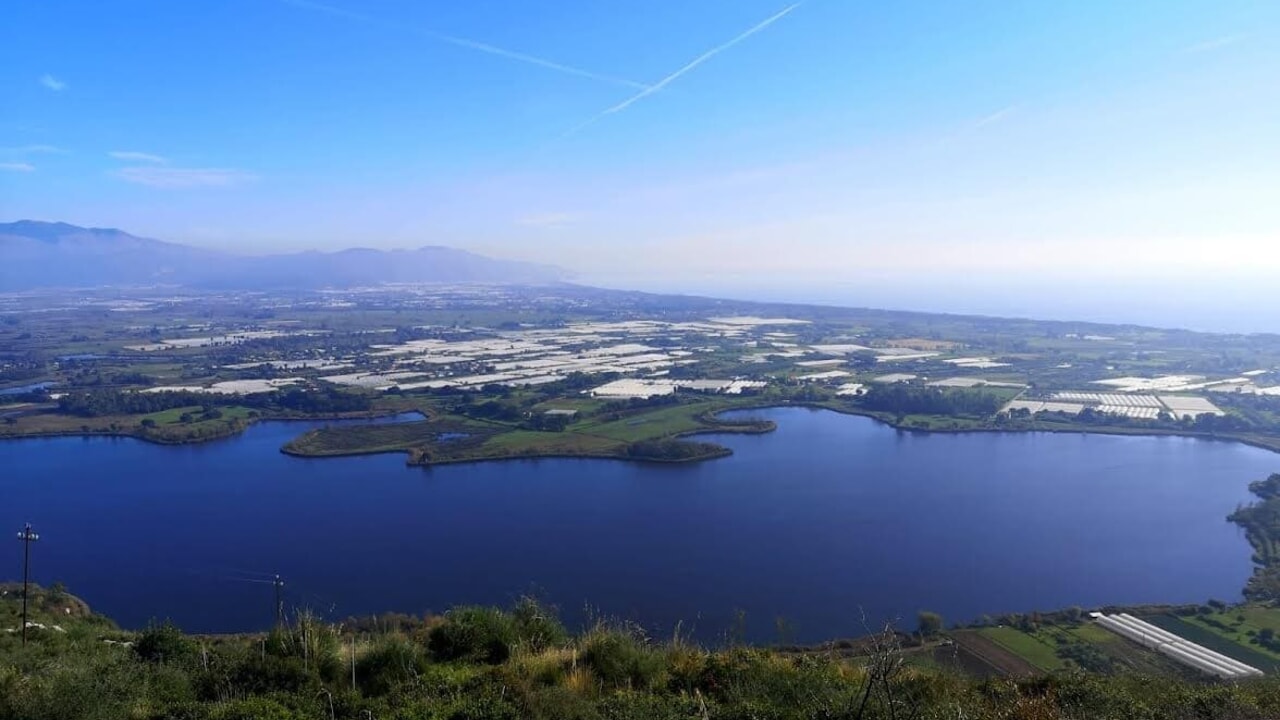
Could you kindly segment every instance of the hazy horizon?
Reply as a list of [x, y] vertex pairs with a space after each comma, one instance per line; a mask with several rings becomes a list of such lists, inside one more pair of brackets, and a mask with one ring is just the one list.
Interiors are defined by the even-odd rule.
[[9, 90], [6, 118], [0, 125], [0, 216], [117, 227], [138, 235], [241, 253], [446, 245], [497, 257], [560, 265], [586, 281], [607, 286], [969, 312], [1042, 316], [1074, 313], [1210, 329], [1280, 329], [1280, 319], [1238, 314], [1280, 268], [1280, 134], [1280, 97], [1270, 90], [1280, 68], [1280, 6], [1245, 2], [1080, 3], [1012, 8], [996, 3], [958, 7], [932, 0], [885, 8], [819, 0], [640, 4], [570, 2], [530, 9], [487, 3], [432, 9], [405, 1], [240, 0], [195, 7], [151, 3], [139, 14], [60, 0], [19, 9], [8, 27], [0, 80]]

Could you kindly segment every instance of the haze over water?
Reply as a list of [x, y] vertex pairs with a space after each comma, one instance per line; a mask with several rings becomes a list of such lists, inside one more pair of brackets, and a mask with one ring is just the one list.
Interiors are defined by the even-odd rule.
[[703, 640], [716, 641], [731, 627], [734, 610], [745, 610], [750, 638], [776, 640], [775, 617], [786, 617], [792, 641], [813, 641], [862, 633], [861, 615], [871, 624], [932, 609], [952, 620], [1079, 605], [1236, 599], [1251, 569], [1248, 543], [1225, 516], [1248, 498], [1247, 484], [1278, 469], [1275, 454], [1242, 445], [1192, 439], [1035, 434], [934, 435], [899, 432], [868, 419], [801, 408], [747, 412], [779, 422], [771, 435], [716, 437], [736, 451], [730, 458], [689, 466], [669, 467], [586, 460], [513, 461], [420, 469], [406, 468], [400, 455], [307, 460], [281, 455], [278, 446], [315, 423], [265, 423], [234, 439], [195, 446], [154, 446], [130, 439], [34, 439], [0, 443], [4, 524], [32, 521], [43, 538], [33, 550], [34, 579], [44, 584], [60, 579], [98, 610], [131, 627], [165, 615], [193, 632], [264, 628], [271, 620], [270, 572], [284, 575], [289, 605], [304, 604], [333, 617], [389, 611], [440, 611], [459, 603], [508, 603], [527, 591], [538, 591], [577, 623], [588, 606], [664, 633], [680, 620]]

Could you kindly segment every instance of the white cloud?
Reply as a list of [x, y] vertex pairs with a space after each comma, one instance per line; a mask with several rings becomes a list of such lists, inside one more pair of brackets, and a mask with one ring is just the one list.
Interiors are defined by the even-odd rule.
[[528, 227], [543, 228], [559, 228], [574, 224], [582, 217], [576, 213], [558, 212], [548, 212], [535, 214], [523, 217], [517, 220], [517, 224]]
[[31, 172], [35, 170], [34, 166], [28, 163], [22, 162], [7, 162], [5, 163], [0, 163], [0, 170], [15, 172]]
[[57, 92], [66, 88], [66, 83], [56, 78], [50, 74], [46, 73], [40, 77], [39, 82], [48, 89]]
[[130, 162], [137, 162], [159, 164], [167, 164], [168, 160], [164, 157], [148, 153], [132, 151], [112, 151], [107, 154], [113, 158], [121, 161]]
[[220, 168], [187, 168], [144, 166], [122, 168], [114, 172], [115, 176], [128, 182], [159, 188], [225, 187], [240, 185], [257, 180], [256, 176], [243, 170]]
[[1189, 46], [1183, 50], [1188, 53], [1194, 53], [1205, 52], [1218, 49], [1238, 43], [1244, 39], [1246, 35], [1240, 34], [1209, 39]]
[[974, 123], [973, 127], [976, 129], [999, 122], [1016, 110], [1016, 106], [1011, 105], [983, 117]]
[[0, 154], [7, 155], [55, 154], [67, 154], [68, 150], [50, 145], [37, 144], [33, 145], [10, 147], [0, 148]]

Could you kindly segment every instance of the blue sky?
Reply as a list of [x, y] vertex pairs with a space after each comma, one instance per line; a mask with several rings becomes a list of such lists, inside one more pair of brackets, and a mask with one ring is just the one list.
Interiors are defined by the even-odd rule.
[[771, 0], [614, 0], [419, 2], [404, 0], [229, 0], [78, 2], [46, 0], [11, 9], [0, 33], [0, 219], [56, 219], [244, 252], [447, 244], [497, 255], [559, 263], [601, 282], [679, 288], [891, 282], [901, 278], [1014, 277], [1008, 288], [1081, 277], [1100, 282], [1179, 283], [1196, 273], [1264, 275], [1280, 268], [1280, 3], [1171, 0], [1045, 2], [917, 0], [894, 3], [810, 0], [794, 6]]

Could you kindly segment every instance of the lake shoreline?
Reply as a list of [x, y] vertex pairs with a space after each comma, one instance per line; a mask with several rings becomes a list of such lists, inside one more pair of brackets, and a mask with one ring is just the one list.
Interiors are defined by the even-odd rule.
[[[1211, 481], [1262, 477], [1277, 466], [1271, 453], [1191, 440], [1091, 442], [1066, 435], [930, 438], [889, 432], [886, 425], [804, 408], [763, 404], [720, 418], [734, 428], [776, 433], [767, 443], [725, 436], [724, 462], [659, 468], [663, 463], [612, 456], [550, 453], [503, 465], [444, 463], [437, 473], [405, 473], [405, 459], [347, 457], [331, 463], [295, 463], [278, 448], [307, 425], [258, 425], [247, 435], [200, 451], [162, 451], [140, 444], [59, 439], [23, 446], [2, 444], [14, 499], [59, 546], [40, 547], [40, 573], [102, 594], [104, 608], [128, 623], [146, 622], [100, 568], [98, 557], [138, 551], [129, 535], [103, 546], [101, 538], [163, 508], [172, 544], [145, 551], [145, 568], [163, 568], [186, 595], [209, 593], [242, 601], [263, 590], [213, 569], [188, 577], [190, 568], [246, 567], [256, 572], [283, 572], [300, 593], [321, 594], [351, 615], [376, 611], [364, 593], [331, 581], [328, 556], [341, 557], [365, 583], [387, 581], [386, 608], [410, 611], [470, 602], [499, 603], [503, 590], [486, 581], [466, 579], [466, 565], [449, 565], [463, 552], [515, 586], [534, 582], [566, 607], [577, 608], [582, 597], [601, 597], [603, 608], [662, 627], [708, 608], [704, 636], [732, 624], [733, 597], [750, 598], [745, 608], [756, 620], [777, 615], [796, 619], [791, 637], [804, 643], [857, 634], [855, 606], [880, 619], [928, 608], [963, 623], [991, 613], [1106, 603], [1190, 602], [1210, 596], [1232, 601], [1248, 577], [1248, 544], [1223, 518], [1238, 504], [1236, 484]], [[1133, 538], [1142, 558], [1105, 560], [1117, 567], [1057, 569], [1050, 554], [1006, 550], [992, 536], [1000, 526], [1033, 545], [1065, 532], [1086, 556]], [[1144, 534], [1112, 510], [1094, 510], [1097, 488], [1108, 488], [1114, 508], [1134, 506], [1154, 488], [1178, 493], [1175, 507], [1198, 518]], [[971, 547], [922, 583], [905, 580], [869, 546], [912, 557], [941, 543]], [[239, 565], [239, 548], [216, 529], [235, 522], [247, 528], [249, 547], [276, 539], [280, 520], [307, 550], [260, 563]], [[694, 569], [716, 579], [685, 600], [650, 592]], [[257, 614], [237, 609], [198, 620], [207, 610], [187, 612], [204, 631], [234, 629]], [[1043, 585], [996, 597], [976, 584], [998, 588], [1026, 571], [1047, 573]], [[352, 429], [405, 427], [403, 437], [422, 437], [436, 425], [412, 421], [395, 425], [352, 424]], [[748, 575], [769, 573], [796, 593], [755, 588]], [[352, 527], [377, 528], [355, 549], [339, 538]], [[1115, 582], [1093, 589], [1075, 579], [1103, 571]], [[1193, 553], [1165, 537], [1170, 532], [1195, 532]], [[620, 558], [628, 559], [606, 583], [591, 579]], [[83, 563], [66, 553], [87, 542], [94, 559]], [[408, 572], [396, 558], [409, 551], [421, 569]], [[1071, 519], [1097, 515], [1105, 529]], [[834, 583], [840, 567], [860, 568]], [[757, 621], [751, 632], [762, 639], [769, 632]], [[752, 416], [772, 424], [744, 424]]]
[[[1156, 428], [1137, 428], [1114, 426], [1055, 426], [1020, 428], [998, 427], [917, 427], [897, 422], [885, 413], [820, 402], [770, 400], [756, 404], [749, 403], [710, 411], [696, 417], [709, 426], [675, 433], [668, 438], [677, 441], [699, 436], [725, 434], [767, 434], [777, 430], [771, 420], [758, 428], [719, 421], [718, 416], [731, 412], [792, 408], [832, 411], [837, 414], [869, 418], [901, 433], [951, 435], [974, 434], [1003, 434], [1018, 435], [1032, 433], [1142, 437], [1175, 437], [1236, 443], [1280, 454], [1280, 438], [1226, 435]], [[356, 449], [328, 452], [309, 452], [292, 446], [303, 434], [282, 445], [279, 452], [292, 457], [310, 459], [369, 456], [400, 453], [405, 454], [408, 466], [424, 467], [513, 460], [564, 459], [610, 460], [661, 465], [682, 465], [709, 461], [731, 456], [733, 451], [726, 447], [685, 457], [665, 459], [627, 456], [625, 449], [605, 452], [552, 450], [455, 458], [425, 458], [420, 448]], [[145, 429], [40, 431], [18, 435], [0, 435], [0, 441], [68, 437], [86, 437], [131, 438], [161, 446], [195, 445], [235, 438], [260, 422], [318, 422], [352, 420], [376, 420], [405, 414], [400, 410], [377, 410], [314, 416], [279, 415], [254, 417], [229, 423], [225, 432], [193, 438], [169, 438], [148, 434]], [[416, 409], [424, 421], [433, 419], [432, 413]], [[940, 421], [954, 418], [939, 416]]]
[[431, 416], [422, 410], [407, 411], [401, 410], [373, 410], [319, 415], [296, 415], [280, 414], [249, 417], [226, 423], [225, 432], [193, 438], [168, 438], [148, 433], [146, 428], [138, 427], [112, 429], [93, 429], [86, 431], [80, 429], [58, 430], [44, 430], [15, 434], [0, 434], [0, 442], [30, 439], [45, 439], [71, 437], [96, 438], [131, 438], [154, 445], [168, 446], [198, 445], [238, 437], [257, 424], [267, 422], [328, 422], [358, 420], [376, 420], [403, 415], [407, 412], [421, 414], [425, 420]]
[[[1176, 437], [1237, 443], [1280, 454], [1280, 439], [1244, 437], [1148, 428], [1109, 427], [1105, 426], [1008, 428], [997, 427], [921, 428], [898, 423], [884, 413], [844, 406], [802, 401], [769, 401], [756, 404], [749, 403], [708, 411], [695, 417], [707, 426], [671, 434], [668, 439], [677, 441], [700, 436], [726, 434], [766, 434], [776, 431], [776, 425], [770, 420], [759, 426], [728, 423], [718, 419], [720, 415], [732, 412], [792, 408], [798, 407], [816, 410], [826, 410], [842, 415], [866, 417], [900, 432], [927, 434], [1004, 434], [1017, 435], [1034, 433], [1145, 437]], [[709, 461], [731, 456], [733, 450], [720, 445], [718, 450], [673, 459], [639, 458], [627, 455], [624, 450], [602, 452], [589, 450], [568, 452], [561, 450], [529, 451], [512, 454], [491, 454], [459, 458], [443, 457], [426, 458], [421, 448], [363, 450], [353, 449], [336, 452], [310, 452], [290, 446], [299, 438], [295, 438], [280, 449], [284, 454], [302, 458], [349, 457], [395, 453], [407, 454], [406, 464], [411, 466], [456, 465], [512, 460], [557, 459], [579, 459], [610, 460], [668, 465], [684, 465]]]

